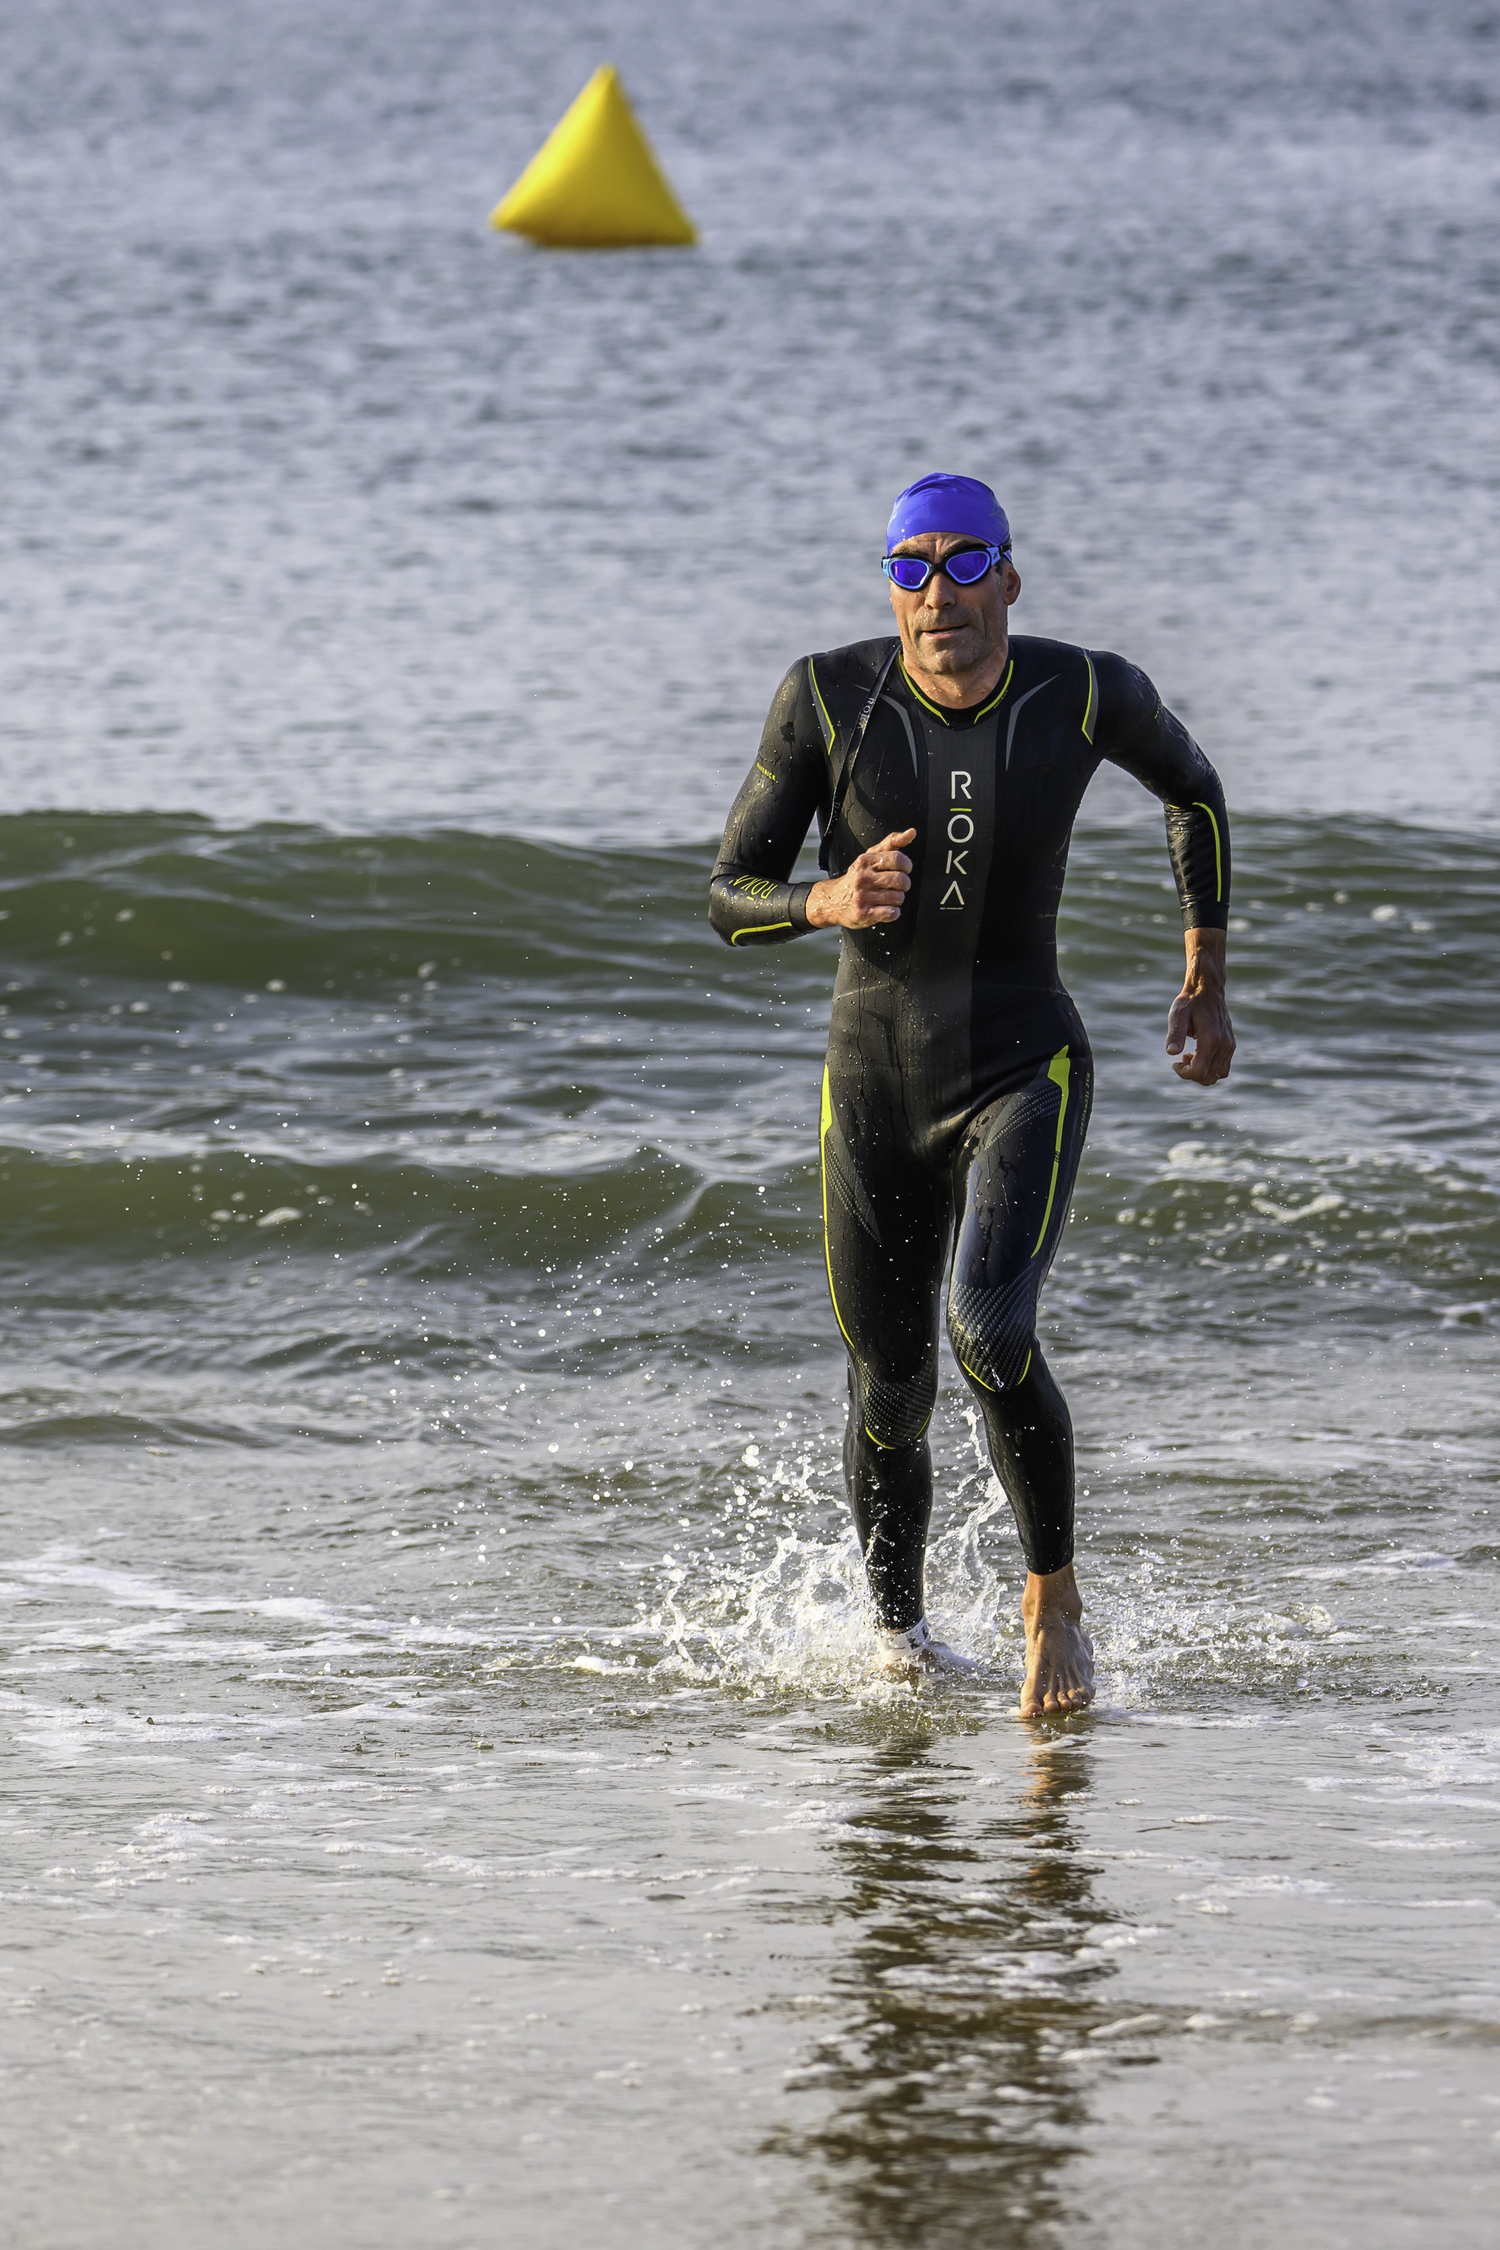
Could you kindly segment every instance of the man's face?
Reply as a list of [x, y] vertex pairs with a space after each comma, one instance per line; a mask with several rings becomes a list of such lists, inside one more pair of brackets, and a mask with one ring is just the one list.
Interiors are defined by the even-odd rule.
[[[891, 582], [890, 596], [908, 663], [931, 674], [963, 674], [977, 670], [1006, 646], [1008, 609], [1020, 593], [1020, 577], [1007, 558], [972, 586], [959, 586], [938, 570], [921, 590], [907, 593]], [[972, 537], [955, 534], [926, 533], [898, 542], [892, 553], [917, 555], [936, 564], [956, 549], [977, 544]]]

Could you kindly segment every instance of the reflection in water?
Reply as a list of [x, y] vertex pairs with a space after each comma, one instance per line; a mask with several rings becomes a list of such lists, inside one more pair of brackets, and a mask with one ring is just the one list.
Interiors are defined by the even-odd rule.
[[858, 1932], [834, 1986], [849, 2008], [842, 2028], [826, 2037], [798, 2083], [835, 2094], [838, 2104], [826, 2123], [796, 2141], [796, 2153], [821, 2164], [841, 2208], [837, 2234], [870, 2246], [1052, 2243], [1067, 2214], [1060, 2181], [1088, 2114], [1071, 2050], [1099, 2019], [1094, 2002], [1112, 1956], [1100, 1943], [1114, 1920], [1092, 1897], [1068, 1803], [1090, 1785], [1085, 1742], [1066, 1735], [1032, 1744], [1030, 1778], [1019, 1800], [1000, 1817], [979, 1817], [970, 1776], [946, 1785], [939, 1750], [906, 1746], [885, 1752], [874, 1767], [872, 1798], [833, 1845], [848, 1881], [845, 1906]]

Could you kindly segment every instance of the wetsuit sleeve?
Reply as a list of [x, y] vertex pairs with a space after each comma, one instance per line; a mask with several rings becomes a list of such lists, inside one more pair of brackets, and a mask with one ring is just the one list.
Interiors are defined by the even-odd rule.
[[770, 708], [757, 757], [731, 809], [710, 887], [710, 920], [715, 931], [731, 946], [779, 943], [807, 932], [806, 900], [813, 884], [788, 881], [814, 816], [827, 812], [830, 796], [824, 739], [813, 703], [805, 660], [787, 673]]
[[1228, 927], [1231, 872], [1229, 823], [1223, 790], [1217, 773], [1179, 720], [1165, 707], [1147, 675], [1114, 654], [1100, 653], [1089, 657], [1097, 709], [1096, 745], [1099, 755], [1127, 771], [1163, 802], [1170, 855], [1179, 895], [1184, 929]]

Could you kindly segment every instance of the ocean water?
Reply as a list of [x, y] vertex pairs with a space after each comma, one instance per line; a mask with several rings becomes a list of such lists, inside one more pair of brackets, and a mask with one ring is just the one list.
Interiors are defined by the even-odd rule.
[[[1500, 2146], [1500, 1538], [1496, 606], [1499, 18], [1482, 7], [1121, 8], [717, 9], [128, 5], [6, 13], [3, 415], [10, 537], [0, 558], [0, 1261], [1, 2144], [9, 2237], [28, 2250], [203, 2244], [810, 2246], [1484, 2244]], [[814, 1124], [832, 945], [732, 957], [704, 919], [714, 834], [787, 661], [880, 624], [873, 555], [891, 491], [936, 458], [994, 476], [1016, 521], [1025, 628], [1123, 648], [1149, 668], [1224, 772], [1235, 817], [1234, 1077], [1206, 1098], [1174, 1080], [1160, 1051], [1181, 950], [1157, 809], [1105, 774], [1080, 820], [1062, 919], [1063, 963], [1100, 1061], [1095, 1121], [1043, 1328], [1079, 1428], [1081, 1574], [1101, 1665], [1097, 1709], [1068, 1722], [1018, 1721], [1020, 1555], [950, 1366], [939, 1413], [930, 1613], [983, 1667], [960, 1684], [879, 1685], [838, 1469], [843, 1377], [821, 1269]], [[704, 238], [691, 256], [545, 257], [485, 236], [482, 217], [599, 59], [615, 59]]]

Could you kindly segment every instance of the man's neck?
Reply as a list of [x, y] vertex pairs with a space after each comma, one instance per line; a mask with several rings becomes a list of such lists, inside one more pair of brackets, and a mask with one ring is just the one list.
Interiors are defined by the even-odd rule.
[[946, 709], [963, 710], [981, 703], [995, 690], [1004, 674], [1009, 656], [1008, 633], [980, 665], [960, 673], [935, 673], [927, 671], [917, 663], [903, 641], [902, 661], [909, 680], [931, 701]]

